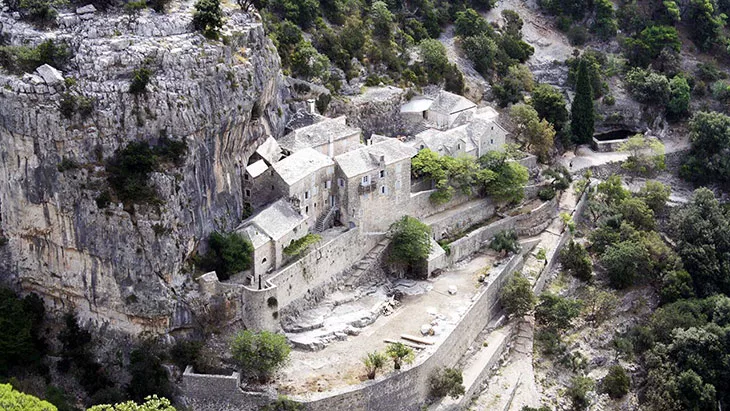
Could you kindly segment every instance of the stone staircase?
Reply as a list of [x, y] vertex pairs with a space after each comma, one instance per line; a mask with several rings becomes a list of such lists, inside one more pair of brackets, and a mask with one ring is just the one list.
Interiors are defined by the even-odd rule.
[[339, 209], [337, 205], [330, 207], [327, 213], [323, 215], [319, 218], [315, 224], [315, 232], [321, 232], [328, 228], [332, 222], [334, 218], [335, 214]]
[[348, 289], [354, 289], [358, 284], [360, 277], [372, 267], [380, 258], [382, 254], [386, 249], [390, 240], [388, 237], [385, 237], [372, 249], [354, 266], [352, 274], [343, 282]]

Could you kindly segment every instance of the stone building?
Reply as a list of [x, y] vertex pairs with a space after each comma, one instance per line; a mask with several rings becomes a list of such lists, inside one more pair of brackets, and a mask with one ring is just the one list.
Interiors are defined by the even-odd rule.
[[423, 97], [416, 97], [401, 107], [401, 115], [409, 121], [414, 122], [425, 121], [427, 125], [440, 130], [443, 130], [465, 124], [473, 117], [477, 110], [476, 104], [464, 97], [442, 90], [438, 94], [435, 98]]
[[284, 199], [280, 199], [243, 222], [236, 230], [251, 242], [254, 250], [252, 255], [253, 261], [252, 270], [254, 275], [258, 276], [280, 268], [285, 260], [284, 248], [308, 233], [307, 215], [303, 215], [297, 207]]
[[407, 213], [410, 196], [411, 159], [418, 151], [396, 139], [383, 139], [380, 141], [335, 157], [337, 165], [337, 182], [340, 205], [340, 221], [351, 226], [359, 226], [365, 232], [384, 232], [398, 218]]
[[361, 130], [347, 125], [345, 116], [341, 116], [333, 119], [325, 119], [321, 121], [305, 127], [299, 128], [289, 133], [278, 141], [285, 153], [290, 154], [294, 153], [306, 148], [311, 148], [321, 153], [330, 157], [334, 157], [338, 155], [357, 148], [361, 145], [360, 141], [361, 137]]

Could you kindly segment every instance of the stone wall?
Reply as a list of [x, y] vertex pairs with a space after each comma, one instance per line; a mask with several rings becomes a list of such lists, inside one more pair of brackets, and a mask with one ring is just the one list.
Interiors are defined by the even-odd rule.
[[535, 235], [545, 229], [550, 223], [553, 217], [558, 214], [557, 203], [557, 198], [554, 198], [528, 213], [507, 217], [481, 228], [480, 228], [449, 244], [450, 252], [449, 258], [452, 264], [476, 252], [487, 244], [493, 237], [497, 233], [504, 230], [514, 230], [521, 236], [530, 236]]
[[457, 192], [450, 201], [444, 204], [438, 205], [433, 204], [430, 199], [430, 195], [437, 190], [428, 190], [416, 193], [411, 193], [407, 214], [416, 218], [422, 219], [458, 206], [474, 198]]
[[[513, 256], [507, 261], [493, 268], [487, 284], [483, 286], [470, 308], [456, 326], [437, 347], [428, 348], [432, 351], [430, 355], [418, 357], [414, 365], [398, 373], [383, 376], [336, 392], [312, 393], [305, 397], [291, 397], [296, 401], [301, 402], [308, 411], [352, 410], [357, 411], [413, 411], [420, 410], [428, 395], [428, 380], [433, 371], [440, 367], [455, 366], [490, 320], [498, 302], [499, 290], [514, 272], [520, 270], [529, 247], [524, 247], [522, 252]], [[233, 385], [231, 376], [208, 376], [186, 372], [183, 376], [183, 386], [184, 396], [191, 404], [202, 404], [195, 410], [250, 410], [253, 406], [241, 404], [260, 404], [266, 401], [263, 393], [244, 392], [237, 385]], [[216, 404], [215, 408], [211, 408], [208, 403]]]
[[600, 141], [594, 138], [593, 137], [591, 145], [593, 149], [598, 152], [611, 152], [618, 151], [621, 144], [627, 141], [627, 139], [620, 139], [612, 140]]
[[484, 198], [473, 202], [467, 207], [463, 208], [460, 212], [446, 215], [441, 218], [426, 222], [431, 228], [431, 232], [434, 239], [438, 240], [468, 228], [473, 225], [487, 220], [493, 216], [495, 212], [495, 206], [490, 199]]

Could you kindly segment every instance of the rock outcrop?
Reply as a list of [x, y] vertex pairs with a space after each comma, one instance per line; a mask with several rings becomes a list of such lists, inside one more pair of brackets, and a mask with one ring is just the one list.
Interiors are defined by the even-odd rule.
[[[0, 235], [9, 241], [0, 247], [0, 279], [27, 292], [34, 291], [44, 297], [51, 311], [77, 310], [80, 319], [134, 334], [143, 330], [166, 331], [190, 325], [197, 292], [184, 263], [210, 231], [231, 229], [244, 217], [245, 203], [241, 185], [241, 172], [250, 154], [269, 135], [280, 136], [286, 120], [280, 106], [285, 94], [278, 56], [257, 15], [227, 9], [222, 41], [209, 41], [191, 28], [193, 1], [173, 2], [167, 15], [145, 10], [135, 15], [99, 12], [92, 6], [79, 7], [75, 12], [59, 14], [57, 30], [39, 31], [6, 12], [0, 12], [0, 36], [13, 45], [38, 44], [48, 38], [66, 42], [74, 54], [66, 68], [40, 67], [37, 74], [15, 76], [0, 71]], [[104, 163], [116, 150], [135, 140], [155, 142], [162, 136], [187, 142], [184, 165], [152, 174], [151, 180], [163, 204], [126, 207], [116, 203], [100, 209], [95, 200], [108, 187]], [[63, 94], [69, 92], [93, 100], [93, 111], [85, 120], [77, 113], [67, 120], [59, 111]], [[134, 95], [128, 92], [133, 70], [145, 66], [153, 72], [146, 93]], [[66, 158], [73, 167], [59, 166]], [[59, 72], [61, 68], [66, 81], [58, 81]]]

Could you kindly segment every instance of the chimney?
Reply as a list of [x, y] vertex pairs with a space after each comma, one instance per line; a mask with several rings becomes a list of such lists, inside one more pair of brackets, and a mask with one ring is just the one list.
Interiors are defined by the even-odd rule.
[[315, 99], [309, 99], [307, 100], [308, 112], [310, 114], [316, 114], [315, 107]]

